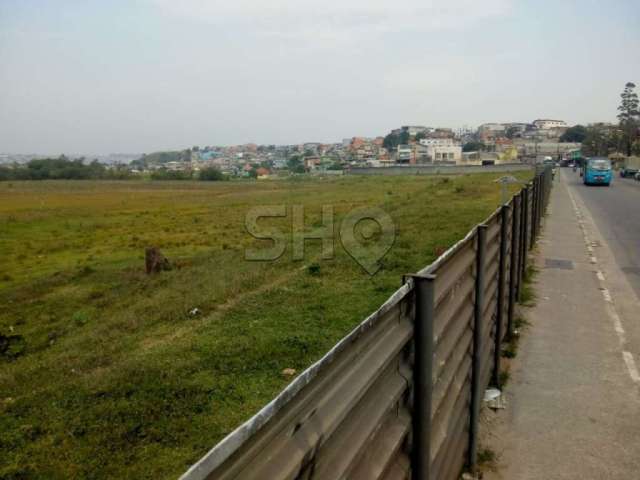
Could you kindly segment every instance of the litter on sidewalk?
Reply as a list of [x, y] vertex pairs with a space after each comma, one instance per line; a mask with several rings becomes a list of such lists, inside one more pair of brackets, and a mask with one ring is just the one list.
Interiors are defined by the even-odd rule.
[[499, 389], [495, 388], [491, 388], [486, 390], [485, 389], [484, 400], [485, 404], [490, 408], [495, 410], [500, 409], [506, 409], [506, 402], [504, 397]]

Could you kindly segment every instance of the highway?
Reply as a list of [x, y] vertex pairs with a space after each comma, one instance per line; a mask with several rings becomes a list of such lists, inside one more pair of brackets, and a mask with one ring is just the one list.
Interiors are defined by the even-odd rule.
[[640, 182], [630, 179], [624, 179], [617, 176], [609, 187], [599, 186], [586, 186], [582, 184], [582, 179], [579, 174], [567, 168], [561, 169], [564, 179], [568, 185], [572, 194], [580, 197], [587, 208], [601, 233], [613, 252], [617, 264], [638, 297], [640, 297]]

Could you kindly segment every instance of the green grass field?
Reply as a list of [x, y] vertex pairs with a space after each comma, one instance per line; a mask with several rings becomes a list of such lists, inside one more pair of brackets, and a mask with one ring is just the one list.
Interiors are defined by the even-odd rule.
[[[0, 355], [0, 479], [139, 478], [175, 478], [217, 442], [277, 394], [292, 379], [282, 376], [283, 368], [304, 369], [385, 300], [400, 284], [402, 274], [419, 270], [496, 208], [500, 198], [499, 187], [493, 182], [499, 173], [452, 177], [361, 177], [292, 179], [258, 182], [115, 182], [69, 181], [0, 183], [0, 335], [13, 338]], [[354, 206], [379, 206], [391, 215], [398, 231], [395, 244], [382, 261], [382, 269], [372, 278], [337, 245], [334, 260], [319, 260], [319, 241], [308, 241], [305, 259], [293, 262], [290, 248], [275, 262], [245, 262], [244, 248], [261, 245], [244, 230], [245, 213], [254, 205], [305, 205], [305, 225], [318, 227], [322, 205], [333, 205], [337, 221]], [[157, 245], [175, 266], [172, 270], [148, 277], [144, 271], [144, 247]], [[291, 222], [291, 214], [268, 224], [286, 228]], [[195, 307], [201, 315], [188, 314]]]

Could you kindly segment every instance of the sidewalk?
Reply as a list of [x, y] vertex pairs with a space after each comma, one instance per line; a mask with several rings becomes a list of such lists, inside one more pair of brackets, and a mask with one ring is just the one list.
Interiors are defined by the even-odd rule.
[[536, 305], [524, 313], [531, 325], [525, 330], [517, 357], [512, 364], [510, 381], [505, 390], [507, 409], [491, 416], [488, 437], [482, 446], [491, 449], [497, 456], [498, 471], [485, 473], [484, 479], [640, 479], [640, 387], [625, 363], [621, 344], [611, 310], [603, 295], [602, 276], [587, 247], [572, 200], [565, 184], [561, 180], [555, 182], [550, 208], [539, 243], [536, 263], [540, 271], [536, 278]]

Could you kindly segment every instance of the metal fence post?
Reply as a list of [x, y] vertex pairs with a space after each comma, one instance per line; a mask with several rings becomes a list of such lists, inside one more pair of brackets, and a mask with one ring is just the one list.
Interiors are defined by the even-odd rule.
[[526, 269], [527, 246], [528, 218], [529, 196], [529, 186], [525, 186], [521, 193], [522, 197], [521, 208], [520, 241], [519, 270], [518, 274], [519, 278], [518, 301], [522, 298], [520, 296], [522, 292], [522, 284], [524, 280], [524, 276]]
[[415, 348], [413, 413], [412, 417], [413, 427], [412, 480], [430, 480], [431, 454], [431, 430], [433, 347], [434, 295], [435, 275], [426, 275], [422, 276], [412, 275], [415, 291], [415, 301], [414, 344]]
[[543, 214], [547, 204], [546, 201], [547, 196], [548, 180], [548, 174], [545, 174], [543, 180], [543, 190], [542, 194], [543, 208]]
[[468, 464], [470, 470], [474, 472], [477, 464], [478, 438], [478, 426], [481, 396], [480, 379], [481, 372], [482, 344], [482, 317], [484, 310], [484, 287], [486, 244], [487, 225], [478, 225], [477, 230], [476, 282], [475, 287], [474, 321], [473, 330], [473, 343], [471, 397], [470, 428], [469, 429], [469, 453]]
[[536, 174], [534, 178], [532, 187], [531, 210], [531, 217], [529, 245], [533, 246], [537, 233], [537, 212], [538, 204], [537, 200], [539, 187], [539, 182], [540, 174]]
[[544, 209], [543, 202], [543, 197], [544, 181], [546, 173], [543, 173], [539, 178], [538, 182], [537, 203], [536, 233], [536, 239], [540, 234], [542, 214]]
[[538, 238], [538, 233], [540, 224], [537, 222], [540, 217], [540, 180], [543, 178], [541, 173], [536, 179], [535, 199], [534, 201], [536, 205], [536, 214], [534, 219], [533, 236], [531, 240], [532, 247], [536, 242], [536, 238]]
[[500, 247], [499, 256], [498, 285], [498, 292], [495, 340], [494, 359], [493, 384], [499, 387], [500, 362], [501, 356], [501, 347], [503, 335], [504, 317], [504, 301], [505, 297], [506, 269], [508, 214], [510, 209], [510, 205], [503, 205], [501, 209]]
[[545, 184], [544, 195], [544, 202], [545, 208], [546, 208], [548, 204], [549, 194], [551, 186], [550, 176], [548, 173], [545, 175], [545, 179], [544, 186]]
[[[533, 210], [533, 205], [535, 198], [534, 193], [533, 183], [528, 187], [527, 210], [528, 213], [527, 218], [527, 222], [526, 224], [528, 237], [526, 241], [527, 250], [532, 250], [534, 242], [531, 239], [531, 234], [533, 229], [533, 225], [535, 221], [535, 218]], [[525, 256], [525, 262], [529, 259]]]
[[537, 237], [540, 232], [540, 221], [539, 223], [541, 207], [540, 202], [540, 191], [542, 188], [542, 172], [536, 179], [535, 201], [536, 205], [536, 215], [534, 221], [535, 225], [533, 231], [534, 233], [531, 242], [532, 247], [536, 242]]
[[519, 284], [518, 274], [519, 252], [519, 238], [521, 197], [519, 193], [518, 195], [514, 196], [512, 202], [513, 206], [512, 211], [511, 238], [510, 274], [509, 297], [507, 323], [507, 334], [510, 339], [513, 336], [514, 328], [514, 304], [518, 294]]

